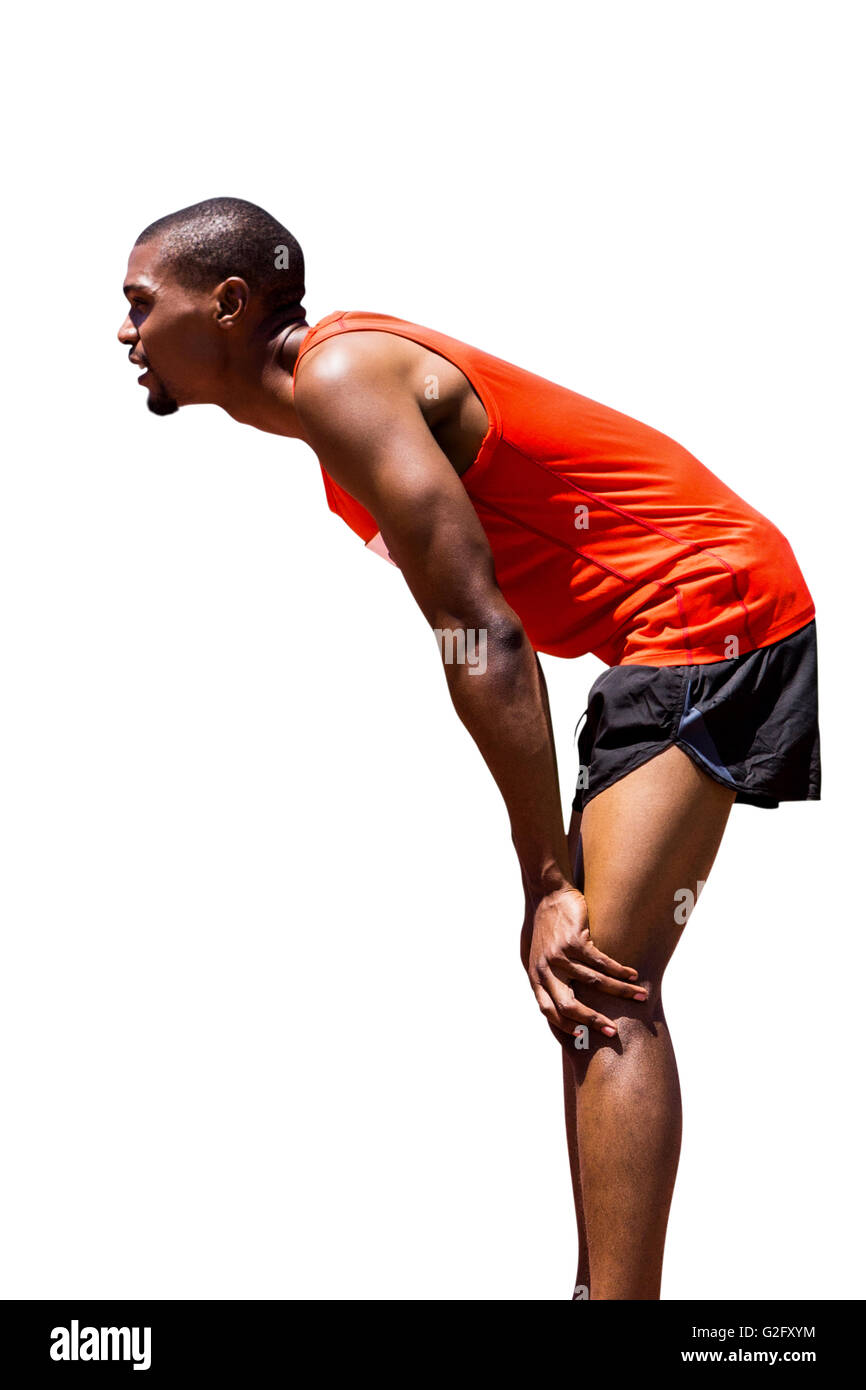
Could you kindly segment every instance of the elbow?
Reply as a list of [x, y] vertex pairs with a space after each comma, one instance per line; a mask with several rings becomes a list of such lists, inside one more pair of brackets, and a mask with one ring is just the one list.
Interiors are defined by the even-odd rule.
[[447, 677], [462, 671], [469, 677], [485, 674], [490, 668], [512, 663], [515, 657], [521, 657], [530, 645], [524, 629], [516, 616], [497, 613], [485, 620], [479, 619], [474, 625], [460, 624], [450, 627], [433, 627]]
[[503, 652], [512, 653], [522, 652], [531, 647], [523, 625], [517, 620], [506, 619], [501, 622], [495, 631], [495, 639]]

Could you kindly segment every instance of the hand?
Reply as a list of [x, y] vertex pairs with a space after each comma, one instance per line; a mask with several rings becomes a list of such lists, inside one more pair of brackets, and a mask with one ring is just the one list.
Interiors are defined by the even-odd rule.
[[585, 1025], [611, 1037], [617, 1034], [616, 1026], [609, 1018], [590, 1007], [581, 1004], [570, 987], [570, 981], [594, 986], [602, 992], [631, 1000], [644, 1001], [648, 997], [645, 989], [628, 982], [638, 979], [637, 970], [622, 965], [596, 948], [590, 937], [586, 899], [576, 888], [570, 887], [548, 894], [539, 901], [534, 913], [532, 933], [526, 968], [533, 991], [542, 1013], [553, 1026], [569, 1034], [574, 1034], [578, 1026]]

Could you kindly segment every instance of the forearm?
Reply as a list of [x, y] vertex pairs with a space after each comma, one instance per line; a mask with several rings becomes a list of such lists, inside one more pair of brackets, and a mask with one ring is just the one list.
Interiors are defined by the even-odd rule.
[[511, 835], [528, 888], [534, 898], [572, 884], [566, 836], [563, 823], [554, 747], [543, 677], [534, 652], [522, 629], [500, 631], [486, 628], [486, 668], [459, 663], [444, 665], [454, 708], [475, 741], [503, 796], [511, 823]]

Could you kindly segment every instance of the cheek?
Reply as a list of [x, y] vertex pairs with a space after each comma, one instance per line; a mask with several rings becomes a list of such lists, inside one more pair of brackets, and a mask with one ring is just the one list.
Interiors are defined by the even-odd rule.
[[216, 365], [215, 345], [210, 335], [204, 332], [200, 320], [182, 317], [165, 326], [159, 336], [159, 344], [154, 346], [167, 375], [179, 380], [197, 376]]

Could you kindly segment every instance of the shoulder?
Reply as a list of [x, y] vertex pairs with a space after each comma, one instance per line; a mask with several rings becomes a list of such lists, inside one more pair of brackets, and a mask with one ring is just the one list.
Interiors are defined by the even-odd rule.
[[294, 384], [294, 405], [299, 415], [314, 417], [324, 408], [331, 412], [340, 398], [362, 398], [384, 400], [386, 395], [393, 406], [403, 393], [409, 394], [412, 368], [418, 353], [418, 345], [393, 333], [372, 329], [358, 329], [333, 334], [305, 350], [296, 366]]

